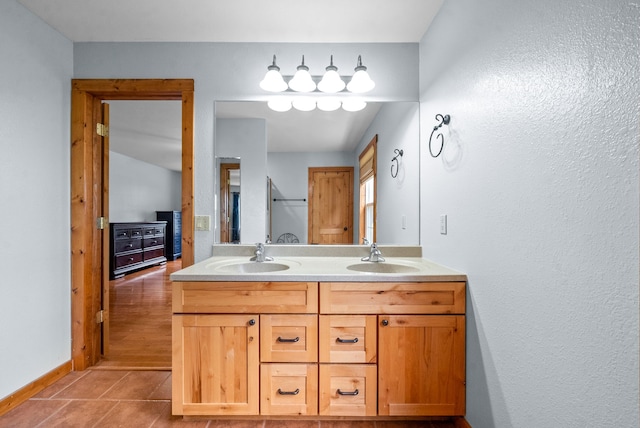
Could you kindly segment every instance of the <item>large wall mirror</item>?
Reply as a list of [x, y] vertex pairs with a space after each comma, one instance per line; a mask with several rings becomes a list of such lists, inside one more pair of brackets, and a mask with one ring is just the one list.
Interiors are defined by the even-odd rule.
[[[331, 112], [316, 110], [305, 112], [292, 109], [286, 112], [276, 112], [269, 109], [266, 102], [245, 101], [241, 102], [215, 102], [216, 126], [214, 152], [217, 158], [242, 158], [240, 190], [242, 208], [239, 213], [240, 243], [252, 244], [269, 240], [273, 243], [308, 243], [309, 197], [309, 168], [353, 167], [353, 243], [362, 244], [358, 241], [359, 219], [359, 155], [377, 135], [376, 216], [376, 242], [384, 244], [419, 245], [419, 107], [417, 102], [369, 102], [365, 109], [358, 112], [348, 112], [341, 109]], [[216, 208], [216, 223], [220, 229], [221, 208]], [[216, 230], [215, 243], [229, 242], [221, 239], [220, 230]], [[216, 161], [216, 177], [220, 180], [220, 161]], [[393, 161], [400, 149], [404, 155]], [[221, 201], [222, 193], [217, 193], [216, 200]], [[214, 188], [221, 192], [219, 183]]]

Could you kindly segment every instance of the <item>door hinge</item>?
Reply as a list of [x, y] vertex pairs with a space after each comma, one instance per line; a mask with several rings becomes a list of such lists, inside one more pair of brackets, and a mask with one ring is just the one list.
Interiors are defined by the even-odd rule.
[[101, 123], [97, 123], [96, 130], [97, 134], [100, 136], [104, 137], [108, 137], [109, 135], [109, 128], [108, 126]]
[[96, 228], [102, 230], [103, 230], [107, 227], [108, 221], [107, 217], [98, 217], [96, 220]]
[[96, 313], [96, 323], [103, 323], [104, 321], [104, 310], [101, 310]]

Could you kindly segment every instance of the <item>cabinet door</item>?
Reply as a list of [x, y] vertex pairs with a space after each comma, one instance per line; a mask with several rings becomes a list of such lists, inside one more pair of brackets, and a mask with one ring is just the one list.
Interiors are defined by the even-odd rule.
[[258, 316], [243, 314], [241, 315], [173, 315], [173, 342], [172, 405], [173, 414], [184, 415], [257, 415], [259, 410], [259, 363], [258, 359], [259, 345], [259, 333]]
[[379, 350], [378, 354], [379, 382], [379, 414], [387, 416], [418, 416], [433, 415], [444, 416], [465, 415], [465, 318], [461, 315], [420, 315], [400, 316], [384, 315], [379, 317]]

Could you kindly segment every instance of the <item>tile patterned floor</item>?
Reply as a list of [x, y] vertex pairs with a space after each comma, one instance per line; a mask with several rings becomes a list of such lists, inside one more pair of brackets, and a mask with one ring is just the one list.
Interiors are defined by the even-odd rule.
[[169, 371], [141, 371], [87, 370], [82, 372], [72, 372], [24, 403], [4, 415], [0, 416], [0, 427], [23, 428], [40, 427], [44, 428], [59, 427], [69, 428], [108, 427], [140, 428], [144, 427], [235, 428], [454, 428], [454, 424], [449, 422], [402, 422], [358, 421], [262, 420], [253, 421], [203, 420], [184, 421], [181, 417], [171, 416], [171, 375]]

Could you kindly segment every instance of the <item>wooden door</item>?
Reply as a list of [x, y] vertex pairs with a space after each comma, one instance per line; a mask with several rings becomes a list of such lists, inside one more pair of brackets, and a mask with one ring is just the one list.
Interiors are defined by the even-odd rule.
[[172, 372], [172, 412], [177, 415], [257, 415], [259, 410], [259, 323], [257, 315], [243, 314], [241, 315], [174, 315], [172, 323], [173, 339]]
[[240, 169], [240, 164], [236, 163], [221, 163], [220, 166], [220, 242], [225, 243], [232, 242], [231, 235], [231, 229], [230, 225], [232, 213], [230, 212], [231, 192], [231, 171]]
[[308, 242], [310, 244], [353, 244], [353, 185], [354, 167], [323, 167], [321, 168], [309, 168]]
[[465, 323], [463, 315], [380, 315], [379, 320], [378, 337], [379, 343], [378, 378], [379, 394], [379, 414], [386, 416], [462, 416], [465, 412]]
[[98, 158], [94, 163], [99, 171], [95, 172], [102, 177], [97, 180], [102, 182], [102, 188], [101, 197], [97, 204], [99, 212], [98, 215], [102, 217], [100, 238], [102, 242], [101, 248], [102, 254], [102, 264], [100, 267], [102, 279], [101, 310], [98, 317], [102, 322], [102, 355], [107, 355], [109, 350], [109, 269], [110, 239], [109, 235], [110, 231], [108, 217], [109, 219], [109, 103], [101, 103], [101, 126], [100, 130], [101, 142], [101, 150], [97, 150], [95, 154]]

